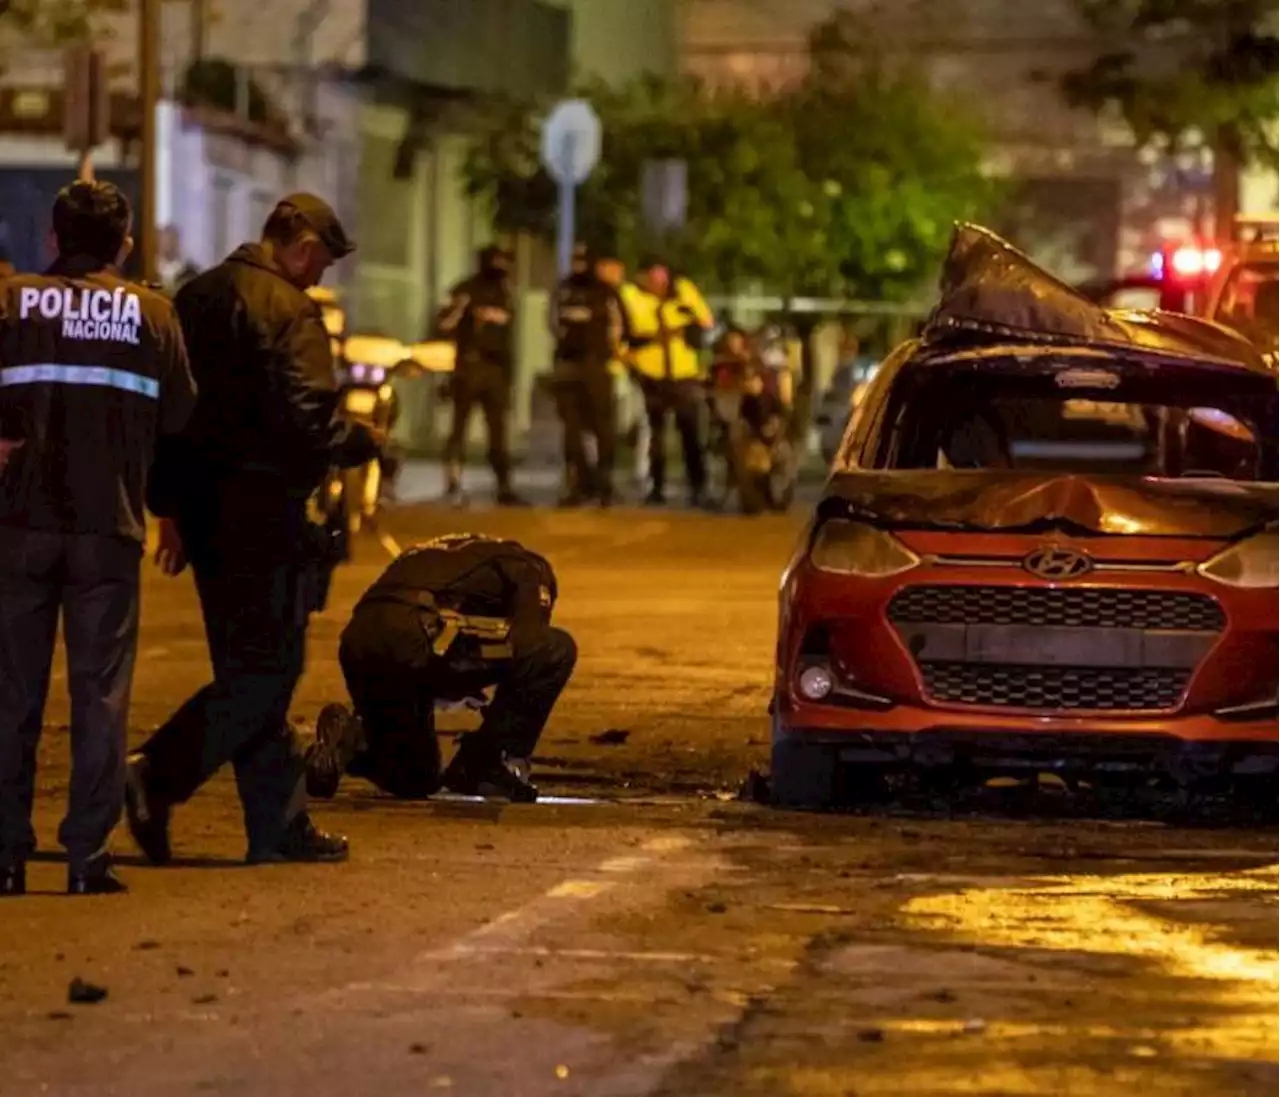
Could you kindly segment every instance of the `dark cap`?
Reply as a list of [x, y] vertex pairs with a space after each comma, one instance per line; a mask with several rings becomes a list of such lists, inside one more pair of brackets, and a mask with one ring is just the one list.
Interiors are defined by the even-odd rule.
[[300, 192], [283, 197], [278, 203], [272, 216], [296, 214], [318, 235], [335, 260], [351, 254], [355, 249], [355, 243], [348, 236], [331, 206], [321, 198], [307, 192]]

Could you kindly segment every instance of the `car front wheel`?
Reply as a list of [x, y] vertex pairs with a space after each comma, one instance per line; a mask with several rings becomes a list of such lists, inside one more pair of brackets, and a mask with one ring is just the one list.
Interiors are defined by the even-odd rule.
[[770, 787], [772, 803], [780, 808], [818, 810], [832, 807], [837, 799], [838, 753], [829, 746], [783, 738], [774, 740], [772, 750]]

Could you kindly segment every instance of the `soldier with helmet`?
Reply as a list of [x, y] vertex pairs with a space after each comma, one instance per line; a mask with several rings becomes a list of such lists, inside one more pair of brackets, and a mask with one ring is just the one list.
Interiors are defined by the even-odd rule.
[[[316, 744], [308, 757], [308, 792], [319, 799], [333, 796], [343, 773], [364, 777], [391, 795], [408, 799], [427, 798], [443, 786], [454, 793], [533, 802], [538, 792], [529, 779], [529, 760], [576, 662], [576, 646], [569, 633], [550, 624], [558, 590], [552, 567], [542, 556], [518, 543], [475, 534], [454, 534], [432, 540], [400, 555], [362, 596], [340, 640], [339, 658], [356, 715], [341, 705], [329, 705], [319, 716]], [[444, 771], [433, 716], [437, 706], [484, 709], [482, 727], [464, 735], [455, 756]]]
[[[618, 291], [598, 275], [594, 258], [583, 244], [574, 249], [570, 274], [560, 282], [552, 301], [551, 330], [556, 343], [553, 381], [564, 434], [564, 451], [568, 489], [561, 505], [576, 506], [595, 498], [606, 507], [614, 499], [612, 478], [616, 436], [613, 377], [610, 367], [620, 349], [624, 334], [624, 319]], [[593, 468], [587, 459], [586, 435], [594, 437], [597, 457]]]
[[460, 505], [464, 500], [461, 477], [467, 433], [473, 409], [478, 405], [483, 413], [487, 434], [489, 463], [496, 480], [498, 504], [515, 506], [522, 502], [512, 488], [507, 428], [514, 378], [514, 298], [509, 279], [512, 257], [504, 247], [490, 245], [479, 252], [479, 271], [453, 287], [448, 303], [437, 316], [437, 330], [443, 335], [456, 340], [456, 367], [450, 383], [453, 406], [452, 423], [445, 451], [448, 481], [445, 498]]

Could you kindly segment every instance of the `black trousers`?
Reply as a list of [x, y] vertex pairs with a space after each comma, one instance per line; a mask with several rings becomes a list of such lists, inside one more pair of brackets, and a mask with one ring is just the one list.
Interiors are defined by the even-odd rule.
[[706, 471], [700, 436], [700, 413], [704, 388], [696, 381], [673, 381], [645, 379], [641, 383], [650, 433], [649, 448], [650, 477], [653, 493], [662, 494], [666, 483], [666, 424], [669, 417], [673, 417], [680, 437], [686, 472], [691, 492], [699, 495], [706, 487]]
[[[605, 364], [557, 362], [555, 374], [555, 395], [564, 433], [564, 458], [571, 489], [585, 494], [608, 490], [611, 483], [616, 451], [616, 418], [612, 377]], [[587, 434], [596, 438], [597, 461], [594, 469], [588, 464], [585, 440]]]
[[70, 535], [0, 528], [0, 861], [24, 860], [36, 847], [31, 820], [37, 756], [60, 612], [66, 642], [71, 713], [72, 770], [67, 812], [58, 834], [75, 870], [102, 850], [123, 809], [127, 722], [138, 635], [141, 546], [132, 540], [94, 535]]
[[168, 805], [186, 802], [224, 763], [233, 764], [250, 850], [270, 850], [277, 845], [289, 820], [305, 807], [303, 753], [286, 720], [295, 689], [304, 669], [307, 624], [316, 605], [320, 568], [300, 562], [271, 562], [255, 567], [251, 560], [241, 557], [193, 561], [214, 676], [213, 681], [190, 698], [142, 748], [149, 762], [149, 793]]
[[472, 412], [479, 405], [485, 420], [488, 451], [488, 460], [500, 490], [508, 489], [510, 482], [510, 458], [507, 434], [507, 421], [511, 392], [510, 372], [500, 364], [479, 359], [460, 361], [450, 382], [453, 410], [450, 432], [445, 447], [444, 458], [452, 479], [464, 458], [468, 428]]
[[348, 690], [364, 725], [367, 749], [348, 770], [354, 775], [365, 777], [389, 794], [406, 799], [426, 798], [439, 790], [442, 767], [441, 752], [433, 718], [436, 699], [460, 699], [496, 686], [493, 700], [485, 710], [481, 728], [464, 736], [462, 747], [478, 762], [497, 761], [503, 756], [530, 758], [576, 663], [577, 647], [568, 632], [550, 627], [508, 661], [465, 661], [432, 655], [418, 611], [398, 606], [370, 606], [358, 612], [342, 635], [339, 656]]

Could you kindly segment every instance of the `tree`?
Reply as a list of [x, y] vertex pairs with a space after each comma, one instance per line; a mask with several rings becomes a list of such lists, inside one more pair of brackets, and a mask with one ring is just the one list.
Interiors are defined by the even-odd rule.
[[132, 0], [11, 0], [0, 16], [0, 21], [18, 31], [26, 41], [38, 47], [52, 48], [92, 41], [104, 31], [99, 17], [128, 12], [132, 6]]
[[[983, 142], [963, 113], [944, 107], [914, 73], [883, 71], [844, 40], [836, 49], [828, 42], [820, 56], [844, 58], [846, 69], [834, 80], [829, 65], [815, 63], [813, 75], [795, 88], [763, 98], [736, 91], [713, 92], [692, 82], [644, 79], [618, 91], [590, 83], [577, 92], [592, 101], [603, 121], [602, 161], [579, 193], [579, 235], [631, 262], [653, 244], [707, 288], [726, 291], [759, 287], [788, 296], [818, 294], [877, 298], [905, 296], [933, 273], [955, 219], [979, 214], [992, 189], [980, 171]], [[556, 188], [538, 164], [539, 125], [547, 104], [507, 102], [493, 107], [463, 173], [470, 192], [491, 202], [499, 232], [529, 232], [550, 240], [554, 233]], [[641, 180], [645, 161], [672, 158], [686, 161], [689, 188], [685, 229], [658, 241], [649, 236], [641, 216]]]
[[1095, 110], [1118, 109], [1141, 145], [1157, 141], [1173, 154], [1207, 141], [1213, 148], [1218, 231], [1228, 235], [1238, 202], [1238, 167], [1265, 156], [1274, 159], [1277, 110], [1277, 42], [1274, 0], [1075, 0], [1087, 20], [1108, 41], [1120, 44], [1100, 54], [1090, 65], [1065, 75], [1062, 86], [1068, 102]]

